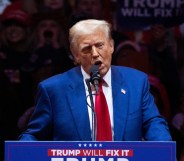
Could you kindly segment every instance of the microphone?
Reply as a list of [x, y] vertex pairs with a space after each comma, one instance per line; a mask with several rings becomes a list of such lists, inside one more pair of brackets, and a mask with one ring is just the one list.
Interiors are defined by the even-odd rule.
[[96, 93], [98, 93], [99, 86], [101, 78], [100, 76], [99, 69], [99, 65], [93, 65], [90, 69], [90, 76], [91, 76], [90, 80], [94, 87], [95, 87]]

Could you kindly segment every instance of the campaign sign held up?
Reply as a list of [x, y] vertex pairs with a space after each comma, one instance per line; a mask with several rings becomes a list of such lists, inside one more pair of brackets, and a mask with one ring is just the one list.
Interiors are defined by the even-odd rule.
[[115, 142], [63, 142], [47, 141], [29, 142], [9, 141], [5, 141], [5, 161], [176, 161], [176, 143], [174, 142]]
[[184, 22], [184, 0], [117, 0], [117, 14], [116, 18], [118, 28], [122, 30], [132, 30], [143, 29], [147, 28], [151, 25], [156, 24], [162, 24], [166, 26], [166, 27], [170, 27]]

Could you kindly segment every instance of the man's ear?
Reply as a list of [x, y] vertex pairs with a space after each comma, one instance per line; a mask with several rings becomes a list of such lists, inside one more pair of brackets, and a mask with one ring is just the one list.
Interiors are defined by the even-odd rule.
[[80, 65], [80, 61], [79, 57], [75, 57], [74, 55], [74, 61], [75, 65]]
[[76, 65], [80, 65], [80, 58], [78, 53], [73, 50], [75, 49], [71, 48], [70, 49], [74, 59], [74, 64]]
[[112, 55], [114, 51], [114, 40], [110, 40], [110, 48]]

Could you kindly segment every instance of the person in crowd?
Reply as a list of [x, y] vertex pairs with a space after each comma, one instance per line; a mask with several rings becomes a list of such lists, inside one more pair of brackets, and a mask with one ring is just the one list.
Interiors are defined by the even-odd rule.
[[28, 108], [20, 117], [18, 120], [17, 125], [20, 130], [20, 131], [24, 131], [27, 127], [29, 120], [33, 112], [35, 107], [33, 106], [29, 108]]
[[133, 41], [128, 40], [122, 42], [118, 45], [114, 54], [114, 59], [113, 61], [115, 65], [131, 67], [132, 68], [137, 69], [144, 72], [148, 74], [148, 78], [150, 85], [150, 91], [151, 93], [154, 97], [155, 102], [158, 108], [160, 113], [168, 120], [166, 121], [170, 121], [170, 106], [168, 96], [164, 85], [160, 82], [159, 78], [149, 73], [149, 56], [147, 52], [144, 52], [144, 51], [139, 44]]
[[179, 70], [179, 77], [181, 84], [181, 90], [183, 94], [184, 92], [184, 61], [182, 65], [182, 66]]
[[[139, 141], [143, 140], [156, 141], [168, 141], [172, 140], [166, 120], [161, 116], [154, 102], [154, 98], [149, 91], [149, 84], [147, 75], [142, 72], [132, 68], [115, 66], [111, 65], [111, 61], [114, 50], [114, 42], [111, 36], [111, 26], [107, 21], [101, 20], [90, 19], [84, 20], [78, 22], [71, 27], [69, 32], [70, 48], [75, 60], [79, 65], [61, 74], [56, 75], [39, 83], [35, 107], [27, 128], [18, 138], [18, 140], [23, 141], [49, 140], [72, 141], [88, 141], [92, 140], [101, 141]], [[98, 108], [99, 104], [98, 100], [104, 90], [107, 102], [105, 110], [107, 115], [100, 116], [100, 112]], [[94, 97], [95, 106], [93, 109], [93, 98], [90, 103], [88, 95], [91, 89]], [[95, 119], [97, 123], [96, 125], [92, 123], [93, 110], [95, 110], [97, 118]], [[93, 77], [98, 83], [94, 84], [92, 80]], [[95, 130], [95, 137], [92, 137], [93, 130]], [[91, 84], [86, 84], [87, 80], [91, 82]], [[106, 119], [105, 125], [100, 125], [104, 123], [105, 117]], [[93, 124], [96, 127], [93, 129]], [[100, 122], [101, 117], [103, 120]]]
[[159, 78], [161, 82], [165, 87], [170, 101], [171, 113], [173, 115], [175, 114], [179, 107], [179, 99], [181, 95], [181, 86], [178, 69], [177, 64], [177, 62], [174, 57], [175, 53], [175, 42], [171, 41], [170, 40], [170, 35], [171, 37], [169, 30], [164, 26], [160, 24], [156, 24], [154, 25], [153, 25], [150, 31], [150, 42], [148, 42], [148, 52], [150, 61], [150, 70], [149, 72]]
[[[26, 72], [23, 71], [23, 66], [26, 61], [30, 55], [31, 54], [30, 49], [31, 51], [31, 43], [28, 38], [29, 38], [30, 34], [29, 26], [31, 22], [31, 19], [29, 15], [21, 9], [20, 4], [20, 3], [15, 2], [6, 8], [1, 17], [1, 22], [3, 26], [1, 33], [1, 44], [0, 49], [1, 55], [0, 64], [2, 68], [2, 70], [9, 81], [13, 85], [14, 85], [17, 92], [18, 92], [16, 97], [19, 95], [21, 99], [19, 101], [21, 102], [22, 106], [18, 107], [24, 109], [27, 105], [31, 104], [30, 98], [28, 93], [26, 97], [24, 93], [25, 91], [26, 93], [26, 88], [30, 82], [29, 77]], [[26, 98], [22, 100], [25, 96]]]
[[156, 24], [151, 26], [150, 33], [150, 40], [148, 43], [148, 52], [150, 61], [150, 73], [155, 76], [159, 78], [161, 83], [164, 85], [167, 93], [170, 106], [170, 116], [171, 120], [169, 124], [172, 137], [176, 142], [177, 150], [177, 155], [178, 161], [181, 154], [181, 150], [183, 146], [183, 139], [181, 136], [180, 131], [177, 130], [172, 124], [172, 118], [175, 117], [180, 107], [180, 100], [182, 92], [182, 83], [181, 78], [179, 74], [179, 67], [177, 55], [177, 47], [176, 40], [171, 29], [161, 24]]
[[182, 160], [184, 157], [184, 95], [182, 95], [180, 101], [180, 105], [178, 110], [174, 116], [173, 116], [171, 124], [171, 133], [173, 137], [173, 138], [176, 142], [176, 146], [177, 152], [178, 161], [184, 161]]
[[113, 64], [121, 66], [125, 66], [134, 68], [142, 71], [148, 74], [149, 66], [149, 58], [147, 53], [142, 51], [142, 50], [141, 46], [137, 43], [133, 41], [129, 40], [125, 40], [125, 41], [120, 42], [116, 48], [115, 52], [114, 53], [113, 60]]
[[74, 66], [73, 61], [69, 56], [67, 52], [66, 51], [66, 47], [65, 41], [66, 43], [65, 28], [65, 22], [58, 14], [54, 12], [52, 13], [39, 13], [34, 15], [33, 24], [33, 32], [32, 36], [33, 42], [33, 51], [27, 62], [24, 65], [23, 69], [28, 72], [32, 75], [33, 85], [34, 91], [35, 91], [39, 82], [53, 75], [64, 72]]
[[184, 94], [181, 98], [180, 103], [180, 107], [176, 114], [174, 116], [172, 120], [172, 124], [177, 130], [181, 131], [182, 136], [184, 137], [184, 130], [183, 132], [184, 124]]
[[50, 12], [48, 13], [57, 12], [59, 14], [67, 16], [65, 17], [68, 18], [72, 11], [71, 10], [71, 6], [68, 0], [22, 0], [22, 5], [25, 11], [32, 15], [32, 14]]
[[[0, 138], [2, 139], [0, 143], [4, 147], [4, 140], [15, 140], [20, 132], [18, 128], [16, 123], [18, 119], [27, 108], [33, 105], [33, 99], [31, 90], [32, 82], [29, 74], [22, 69], [25, 61], [27, 60], [31, 53], [30, 50], [29, 33], [29, 27], [31, 19], [30, 19], [29, 15], [22, 10], [19, 3], [13, 1], [11, 5], [7, 6], [1, 16], [1, 21], [2, 27], [0, 39], [0, 92], [0, 99], [1, 97], [0, 106], [0, 124], [1, 122], [0, 131]], [[3, 157], [3, 150], [0, 150]]]
[[106, 10], [103, 4], [104, 1], [100, 0], [76, 0], [75, 3], [75, 12], [78, 13], [86, 13], [95, 19], [104, 19], [105, 15], [105, 12]]
[[148, 77], [150, 84], [150, 91], [154, 97], [155, 103], [156, 103], [159, 110], [162, 116], [163, 115], [166, 119], [170, 124], [171, 118], [171, 111], [170, 104], [167, 92], [165, 87], [161, 82], [159, 78], [153, 75], [149, 74], [148, 73]]

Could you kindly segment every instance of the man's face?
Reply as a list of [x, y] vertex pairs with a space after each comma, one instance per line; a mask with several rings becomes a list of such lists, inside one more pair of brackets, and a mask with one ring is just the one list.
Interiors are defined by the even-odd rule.
[[76, 43], [77, 43], [78, 49], [74, 49], [73, 54], [75, 58], [82, 66], [87, 73], [90, 74], [90, 70], [91, 66], [98, 62], [100, 64], [99, 66], [99, 70], [100, 74], [102, 77], [106, 74], [110, 67], [111, 63], [112, 54], [114, 50], [114, 45], [113, 40], [109, 40], [103, 31], [97, 30], [97, 31], [91, 34], [87, 34], [82, 36], [79, 36]]
[[59, 36], [60, 29], [59, 25], [56, 21], [52, 20], [48, 20], [50, 19], [46, 20], [42, 20], [39, 24], [37, 28], [37, 30], [40, 36], [41, 35], [45, 35], [43, 34], [45, 31], [49, 31], [53, 34], [51, 35], [57, 37]]
[[5, 30], [6, 36], [9, 42], [14, 43], [18, 43], [24, 40], [26, 35], [26, 32], [25, 27], [24, 27], [21, 25], [17, 23], [13, 24], [13, 23], [9, 25], [8, 25]]

